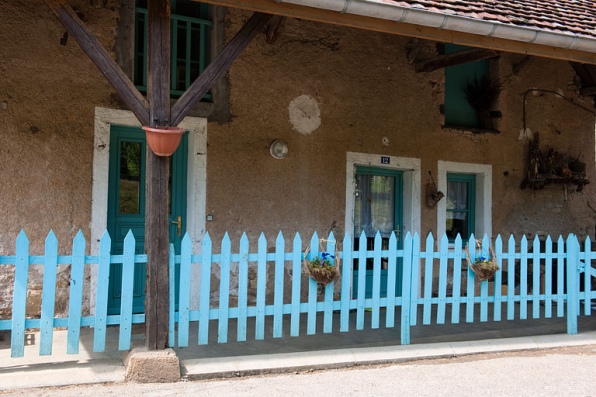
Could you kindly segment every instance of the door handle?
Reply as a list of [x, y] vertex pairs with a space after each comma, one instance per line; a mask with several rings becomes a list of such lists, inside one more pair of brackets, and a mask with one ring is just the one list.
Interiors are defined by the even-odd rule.
[[181, 216], [178, 216], [177, 219], [177, 221], [173, 221], [170, 223], [177, 225], [177, 236], [180, 237], [181, 235], [181, 224], [182, 224], [181, 220]]

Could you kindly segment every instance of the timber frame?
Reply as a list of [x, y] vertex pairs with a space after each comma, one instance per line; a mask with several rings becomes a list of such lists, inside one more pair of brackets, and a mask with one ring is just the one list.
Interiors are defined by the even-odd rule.
[[[169, 87], [170, 75], [170, 0], [148, 0], [148, 49], [147, 68], [148, 74], [147, 101], [140, 93], [129, 78], [84, 24], [65, 0], [45, 0], [58, 19], [109, 81], [143, 126], [177, 126], [220, 78], [224, 75], [250, 42], [263, 28], [272, 16], [256, 12], [245, 25], [180, 98], [174, 106], [170, 107]], [[148, 146], [147, 150], [145, 239], [148, 258], [147, 265], [145, 315], [145, 345], [148, 350], [159, 350], [167, 347], [169, 320], [169, 262], [168, 193], [169, 163], [168, 158], [155, 155]]]

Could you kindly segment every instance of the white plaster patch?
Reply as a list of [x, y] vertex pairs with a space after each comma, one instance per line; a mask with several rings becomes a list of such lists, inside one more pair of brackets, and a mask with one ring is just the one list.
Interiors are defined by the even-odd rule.
[[316, 130], [321, 124], [320, 109], [317, 101], [313, 97], [306, 95], [301, 95], [290, 102], [288, 110], [289, 110], [289, 117], [293, 127], [299, 133], [306, 135], [310, 134]]

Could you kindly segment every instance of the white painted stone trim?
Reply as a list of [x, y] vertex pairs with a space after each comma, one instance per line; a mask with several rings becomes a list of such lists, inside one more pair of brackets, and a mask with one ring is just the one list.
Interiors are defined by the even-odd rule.
[[[355, 195], [356, 183], [355, 185], [356, 166], [368, 166], [403, 171], [403, 225], [404, 229], [402, 232], [405, 237], [406, 232], [416, 233], [420, 233], [421, 221], [421, 160], [416, 158], [410, 158], [363, 153], [347, 152], [346, 173], [346, 202], [345, 231], [351, 234], [353, 239], [354, 227]], [[381, 164], [381, 157], [389, 157], [389, 164]], [[337, 236], [338, 239], [343, 239], [343, 236]], [[350, 276], [350, 284], [352, 284], [352, 279]]]
[[[437, 189], [447, 195], [447, 173], [471, 174], [476, 175], [475, 225], [475, 234], [476, 238], [481, 238], [486, 234], [490, 240], [492, 236], [492, 165], [488, 164], [460, 163], [458, 162], [438, 161]], [[446, 211], [447, 199], [442, 199], [437, 206], [437, 240], [441, 238], [446, 231]]]
[[[408, 232], [414, 233], [420, 232], [421, 212], [421, 159], [351, 152], [347, 152], [346, 179], [346, 202], [345, 231], [352, 235], [354, 230], [355, 190], [355, 182], [356, 166], [366, 166], [403, 171], [403, 235]], [[381, 157], [389, 157], [391, 164], [381, 164]]]
[[[96, 107], [95, 112], [93, 167], [91, 222], [90, 226], [91, 234], [91, 255], [97, 255], [99, 251], [99, 241], [107, 226], [108, 191], [110, 132], [111, 124], [138, 127], [142, 126], [131, 111], [119, 110]], [[202, 241], [205, 231], [206, 197], [206, 170], [207, 120], [202, 118], [186, 117], [179, 126], [189, 131], [188, 146], [187, 203], [187, 231], [193, 243], [193, 254], [199, 254]], [[94, 313], [96, 296], [97, 274], [97, 266], [91, 266], [90, 310]], [[191, 278], [192, 285], [200, 286], [200, 269], [194, 266]], [[198, 306], [200, 288], [195, 288], [191, 293], [191, 307]]]

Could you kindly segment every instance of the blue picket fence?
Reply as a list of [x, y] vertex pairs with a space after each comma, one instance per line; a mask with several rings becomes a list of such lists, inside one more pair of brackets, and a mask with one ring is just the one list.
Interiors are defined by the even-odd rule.
[[[221, 253], [215, 254], [208, 234], [203, 238], [201, 255], [193, 255], [190, 237], [184, 236], [179, 256], [170, 246], [170, 313], [169, 346], [188, 347], [190, 323], [198, 322], [198, 345], [209, 344], [209, 323], [217, 320], [217, 343], [227, 343], [230, 335], [229, 319], [236, 319], [236, 341], [247, 341], [248, 318], [254, 318], [254, 339], [265, 339], [265, 317], [273, 317], [272, 338], [281, 338], [288, 329], [283, 317], [289, 315], [289, 336], [300, 337], [301, 314], [306, 314], [306, 335], [317, 334], [317, 313], [323, 314], [323, 333], [333, 333], [334, 316], [339, 316], [339, 332], [365, 330], [365, 317], [370, 321], [370, 329], [380, 328], [384, 318], [384, 328], [400, 327], [401, 344], [410, 344], [410, 328], [417, 325], [421, 314], [422, 325], [446, 323], [447, 307], [451, 309], [451, 324], [457, 324], [465, 312], [465, 322], [488, 321], [491, 310], [493, 321], [528, 319], [531, 302], [531, 318], [567, 317], [567, 331], [571, 334], [577, 333], [577, 320], [583, 300], [583, 313], [590, 316], [592, 301], [596, 296], [591, 284], [596, 271], [591, 265], [596, 256], [588, 237], [582, 249], [576, 236], [558, 237], [555, 251], [550, 236], [543, 242], [536, 236], [530, 249], [525, 235], [519, 242], [519, 251], [514, 236], [509, 237], [505, 253], [501, 235], [494, 240], [496, 259], [500, 267], [494, 278], [493, 293], [489, 294], [489, 281], [481, 281], [478, 295], [475, 274], [467, 267], [465, 246], [459, 237], [451, 244], [445, 236], [436, 242], [431, 233], [427, 238], [422, 252], [419, 236], [408, 233], [400, 247], [394, 234], [384, 246], [380, 234], [375, 237], [373, 250], [368, 249], [366, 235], [361, 235], [359, 247], [352, 247], [352, 237], [346, 233], [339, 255], [342, 261], [338, 280], [344, 280], [337, 292], [333, 282], [325, 286], [322, 301], [318, 296], [318, 284], [310, 277], [306, 286], [301, 285], [303, 269], [303, 242], [299, 234], [295, 234], [291, 249], [286, 250], [286, 241], [280, 231], [276, 239], [274, 252], [268, 252], [268, 244], [264, 234], [258, 239], [256, 252], [251, 253], [247, 235], [241, 237], [238, 253], [233, 253], [230, 239], [227, 233], [221, 243]], [[78, 354], [81, 326], [94, 327], [94, 352], [100, 352], [106, 349], [106, 326], [119, 325], [119, 350], [130, 350], [132, 325], [145, 322], [144, 314], [132, 314], [135, 266], [147, 263], [147, 255], [135, 255], [135, 239], [131, 232], [125, 238], [123, 255], [111, 255], [111, 237], [104, 232], [97, 256], [85, 256], [85, 239], [80, 231], [74, 239], [70, 256], [58, 256], [58, 240], [51, 231], [47, 237], [44, 256], [29, 256], [29, 240], [23, 231], [17, 238], [15, 256], [0, 256], [0, 265], [14, 265], [15, 279], [11, 319], [0, 319], [0, 330], [11, 330], [11, 356], [23, 357], [26, 329], [39, 329], [39, 355], [52, 354], [53, 328], [67, 326], [67, 354]], [[29, 265], [43, 265], [43, 286], [40, 318], [26, 318]], [[54, 317], [57, 265], [71, 265], [68, 317]], [[107, 315], [110, 264], [123, 264], [121, 310], [119, 315]], [[96, 312], [91, 316], [82, 316], [84, 270], [86, 266], [97, 266]], [[192, 266], [199, 266], [201, 275], [199, 310], [190, 310], [191, 274]], [[367, 286], [365, 270], [358, 272], [356, 297], [352, 292], [352, 274], [355, 259], [362, 264], [372, 260], [372, 286]], [[237, 306], [230, 307], [231, 264], [238, 264]], [[479, 256], [489, 257], [489, 239], [485, 236], [479, 251], [470, 236], [470, 254], [473, 260]], [[310, 240], [309, 259], [319, 255], [320, 237], [315, 232]], [[219, 285], [217, 290], [211, 284], [212, 264], [219, 264]], [[180, 265], [179, 305], [176, 311], [175, 296], [176, 265]], [[326, 240], [325, 252], [336, 253], [336, 242], [332, 232]], [[249, 294], [249, 273], [251, 269], [256, 275], [256, 293]], [[401, 294], [397, 293], [396, 280], [398, 271], [402, 272]], [[273, 266], [273, 279], [268, 285], [267, 276], [269, 266]], [[386, 297], [381, 294], [381, 282], [386, 283]], [[381, 267], [387, 267], [386, 280], [381, 277]], [[284, 279], [291, 268], [292, 279], [286, 284]], [[267, 295], [273, 295], [273, 304], [266, 304]], [[213, 291], [218, 292], [218, 300], [211, 301]], [[580, 286], [580, 273], [586, 275]], [[291, 285], [291, 291], [283, 291], [286, 285]], [[474, 315], [479, 305], [479, 319]], [[502, 293], [502, 285], [507, 287], [506, 294]], [[253, 303], [247, 297], [256, 296]], [[11, 271], [1, 266], [0, 271]]]

